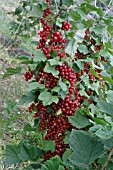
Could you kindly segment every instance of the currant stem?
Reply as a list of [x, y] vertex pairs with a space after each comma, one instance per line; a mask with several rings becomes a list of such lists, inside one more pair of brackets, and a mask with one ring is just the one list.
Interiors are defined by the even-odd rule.
[[101, 170], [105, 170], [105, 169], [107, 165], [110, 160], [113, 153], [113, 147], [111, 147], [110, 150], [108, 157], [102, 167]]

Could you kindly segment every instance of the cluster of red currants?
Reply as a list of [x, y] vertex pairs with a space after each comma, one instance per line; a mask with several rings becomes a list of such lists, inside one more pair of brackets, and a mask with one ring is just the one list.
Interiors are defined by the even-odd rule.
[[72, 26], [71, 26], [70, 22], [66, 21], [62, 23], [62, 30], [64, 30], [69, 31], [67, 30], [71, 29]]
[[54, 32], [51, 36], [51, 38], [49, 42], [49, 45], [52, 45], [54, 43], [60, 43], [58, 44], [66, 43], [66, 39], [64, 38], [63, 37], [61, 33], [62, 32], [56, 31], [58, 32]]
[[28, 81], [33, 77], [33, 73], [31, 72], [27, 72], [23, 75], [25, 76], [25, 80]]
[[60, 72], [60, 77], [64, 78], [69, 81], [70, 85], [69, 92], [71, 98], [72, 96], [73, 91], [74, 93], [75, 87], [76, 75], [73, 68], [70, 67], [67, 63], [68, 62], [66, 62], [61, 65], [63, 66], [56, 66], [56, 70], [59, 70]]
[[[101, 71], [95, 68], [95, 72], [99, 75], [99, 78], [95, 77], [94, 75], [90, 73], [90, 69], [91, 63], [89, 62], [85, 62], [84, 65], [84, 69], [79, 72], [80, 73], [75, 73], [74, 69], [70, 66], [69, 67], [68, 62], [65, 62], [61, 65], [57, 65], [55, 69], [59, 71], [59, 74], [57, 78], [55, 77], [50, 73], [48, 73], [44, 72], [44, 68], [41, 68], [36, 77], [36, 81], [41, 84], [44, 84], [46, 88], [47, 88], [49, 92], [56, 86], [57, 86], [60, 78], [67, 80], [67, 84], [69, 82], [68, 94], [67, 95], [64, 99], [62, 99], [58, 96], [59, 97], [59, 101], [57, 104], [53, 103], [49, 106], [52, 110], [51, 112], [46, 110], [48, 106], [44, 106], [42, 102], [37, 100], [33, 102], [29, 108], [29, 112], [35, 111], [35, 118], [39, 118], [40, 131], [46, 133], [44, 140], [51, 140], [55, 141], [56, 145], [55, 151], [53, 152], [49, 151], [45, 153], [45, 160], [47, 160], [56, 155], [62, 156], [68, 146], [68, 145], [64, 143], [64, 139], [66, 134], [66, 131], [70, 131], [72, 128], [76, 128], [71, 125], [68, 120], [68, 116], [72, 116], [74, 115], [77, 108], [83, 106], [83, 103], [86, 98], [85, 96], [81, 96], [79, 93], [79, 88], [75, 87], [75, 83], [81, 81], [82, 83], [80, 76], [81, 76], [85, 73], [89, 76], [90, 82], [97, 81], [98, 79], [101, 81], [102, 76], [100, 75]], [[42, 18], [40, 19], [42, 26], [43, 24], [43, 29], [38, 33], [40, 36], [40, 40], [38, 45], [37, 48], [38, 49], [42, 50], [45, 55], [47, 59], [53, 58], [52, 53], [53, 50], [56, 50], [57, 54], [57, 55], [60, 59], [59, 58], [60, 62], [62, 57], [67, 58], [64, 48], [64, 43], [66, 43], [66, 39], [62, 35], [61, 31], [54, 29], [54, 23], [52, 27], [50, 23], [50, 22], [46, 17], [52, 13], [50, 8], [52, 4], [51, 0], [47, 0], [45, 1], [49, 4], [46, 10], [44, 10], [44, 14]], [[100, 51], [102, 47], [102, 42], [97, 46], [95, 41], [90, 37], [90, 31], [88, 28], [85, 32], [84, 41], [83, 39], [83, 44], [85, 44], [88, 50], [89, 50], [92, 45], [94, 45], [94, 50], [96, 51]], [[86, 54], [81, 53], [77, 48], [77, 52], [75, 53], [75, 57], [73, 61], [74, 62], [79, 59], [85, 59], [89, 57], [90, 53]], [[62, 25], [61, 29], [65, 31], [67, 31], [72, 28], [70, 22], [67, 21], [62, 23]], [[24, 74], [27, 81], [31, 79], [33, 75], [29, 72], [28, 72]], [[89, 89], [85, 91], [89, 96], [94, 92], [90, 89]], [[88, 99], [89, 103], [93, 103], [92, 99]], [[100, 82], [100, 86], [102, 89], [103, 84], [104, 83]], [[101, 56], [101, 60], [105, 60], [102, 58]]]
[[68, 116], [73, 116], [75, 112], [77, 107], [78, 107], [78, 100], [75, 98], [74, 100], [70, 99], [70, 96], [66, 96], [65, 99], [60, 99], [58, 103], [58, 104], [53, 103], [52, 106], [52, 107], [54, 110], [54, 112], [57, 112], [60, 108], [62, 112], [65, 116], [65, 118], [68, 118]]
[[43, 69], [41, 69], [41, 70], [38, 74], [37, 78], [35, 79], [37, 80], [39, 84], [44, 84], [45, 82], [45, 87], [51, 89], [53, 89], [56, 85], [57, 87], [58, 82], [58, 78], [55, 78], [51, 73], [47, 73], [43, 71]]
[[[91, 54], [95, 52], [96, 51], [100, 51], [102, 48], [102, 42], [101, 40], [99, 45], [96, 45], [96, 41], [95, 40], [91, 38], [90, 33], [89, 27], [85, 32], [84, 39], [82, 43], [86, 45], [86, 46], [89, 51], [87, 54], [85, 54], [81, 53], [77, 48], [77, 52], [75, 54], [75, 59], [74, 59], [75, 61], [79, 59], [85, 59], [89, 57], [90, 55]], [[102, 79], [102, 77], [100, 73], [101, 73], [101, 70], [97, 69], [93, 70], [98, 74], [98, 78], [94, 76], [94, 75], [90, 73], [90, 66], [92, 65], [91, 62], [85, 62], [84, 65], [84, 70], [82, 70], [78, 73], [76, 75], [77, 81], [79, 80], [80, 76], [82, 76], [85, 72], [88, 75], [91, 82], [94, 81], [95, 81], [95, 82], [99, 80], [101, 81]], [[97, 61], [102, 61], [107, 62], [104, 57], [100, 56], [100, 58], [98, 58], [98, 59], [94, 61], [97, 66], [99, 66], [99, 62]], [[91, 46], [93, 45], [94, 47], [94, 51], [91, 50]]]

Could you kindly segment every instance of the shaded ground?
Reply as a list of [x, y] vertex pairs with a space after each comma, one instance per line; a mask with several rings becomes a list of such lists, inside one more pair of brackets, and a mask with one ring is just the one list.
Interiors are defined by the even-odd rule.
[[[7, 67], [15, 67], [19, 66], [19, 62], [14, 58], [16, 57], [10, 56], [8, 54], [8, 50], [5, 46], [3, 47], [0, 43], [0, 170], [13, 170], [14, 166], [8, 167], [4, 167], [2, 164], [3, 161], [5, 144], [8, 143], [12, 143], [10, 142], [16, 143], [21, 137], [21, 131], [25, 124], [29, 122], [27, 115], [28, 113], [26, 107], [22, 106], [17, 106], [13, 109], [10, 108], [13, 104], [19, 100], [26, 88], [26, 84], [27, 84], [24, 79], [23, 73], [27, 70], [26, 66], [23, 66], [22, 73], [18, 75], [3, 79], [2, 78], [4, 72]], [[16, 1], [10, 0], [0, 0], [0, 34], [4, 35], [5, 37], [12, 38], [9, 30], [10, 24], [10, 22], [13, 18], [11, 16], [7, 15], [7, 11], [8, 12], [15, 9], [19, 2], [19, 0], [14, 0]], [[22, 166], [20, 169], [22, 170]], [[17, 116], [18, 118], [15, 117]]]

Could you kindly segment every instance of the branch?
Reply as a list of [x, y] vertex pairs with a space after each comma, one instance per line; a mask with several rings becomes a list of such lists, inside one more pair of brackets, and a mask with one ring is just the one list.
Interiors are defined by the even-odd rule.
[[112, 2], [112, 0], [111, 0], [108, 5], [108, 9], [109, 8]]
[[60, 0], [60, 8], [59, 13], [58, 11], [56, 17], [59, 17], [61, 15], [63, 3], [62, 0]]
[[[58, 10], [57, 1], [55, 0], [56, 12], [56, 17], [57, 19], [60, 15], [62, 10], [61, 8], [63, 3], [62, 4], [62, 0], [60, 0], [60, 10]], [[53, 25], [54, 30], [56, 33], [57, 29], [56, 21]], [[56, 44], [57, 44], [57, 43], [56, 42]]]
[[55, 0], [56, 12], [57, 14], [58, 12], [58, 10], [57, 1]]
[[97, 0], [95, 0], [95, 7], [97, 7]]
[[57, 26], [55, 22], [53, 25], [54, 32], [55, 31], [56, 33], [57, 29]]
[[108, 157], [102, 167], [101, 170], [105, 170], [105, 169], [107, 165], [110, 160], [113, 153], [113, 147], [110, 148], [112, 149], [110, 149]]
[[60, 0], [60, 6], [64, 5], [63, 4], [62, 0]]
[[107, 5], [101, 0], [100, 0], [100, 4], [103, 9], [105, 10], [107, 7]]
[[76, 87], [85, 79], [87, 75], [85, 76], [78, 82], [77, 83], [75, 86]]

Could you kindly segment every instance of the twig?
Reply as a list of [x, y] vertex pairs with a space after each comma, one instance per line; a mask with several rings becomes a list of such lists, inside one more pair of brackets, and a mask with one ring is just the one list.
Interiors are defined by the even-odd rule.
[[104, 152], [99, 158], [103, 157], [103, 156], [109, 152], [108, 150]]
[[62, 0], [60, 0], [60, 6], [64, 5], [63, 4]]
[[[59, 11], [57, 10], [58, 11], [56, 17], [56, 18], [60, 16], [63, 9], [62, 8], [63, 3], [62, 0], [60, 0], [60, 10]], [[56, 0], [55, 0], [55, 4], [56, 2]]]
[[94, 165], [96, 169], [98, 168], [95, 162], [94, 161]]
[[97, 7], [97, 0], [95, 0], [95, 7]]
[[112, 149], [110, 149], [108, 157], [102, 167], [101, 170], [105, 170], [105, 169], [107, 165], [110, 160], [113, 153], [113, 147], [110, 148]]
[[57, 0], [55, 0], [56, 12], [57, 14], [58, 12]]
[[110, 6], [112, 2], [112, 0], [109, 2], [109, 3], [107, 8], [109, 9], [107, 10], [106, 11], [104, 15], [105, 16], [110, 10], [111, 12]]
[[[24, 17], [24, 10], [22, 13], [22, 18], [19, 25], [16, 30], [14, 36], [15, 36], [14, 41], [17, 37], [17, 35], [15, 34], [17, 34], [19, 30], [21, 25], [24, 18], [23, 15]], [[7, 49], [8, 45], [12, 42], [12, 38], [2, 49], [1, 51], [3, 51], [6, 47]], [[20, 4], [20, 1], [19, 2]]]
[[112, 0], [111, 0], [108, 5], [109, 8], [112, 2]]
[[87, 76], [87, 75], [83, 77], [75, 86], [76, 88]]

